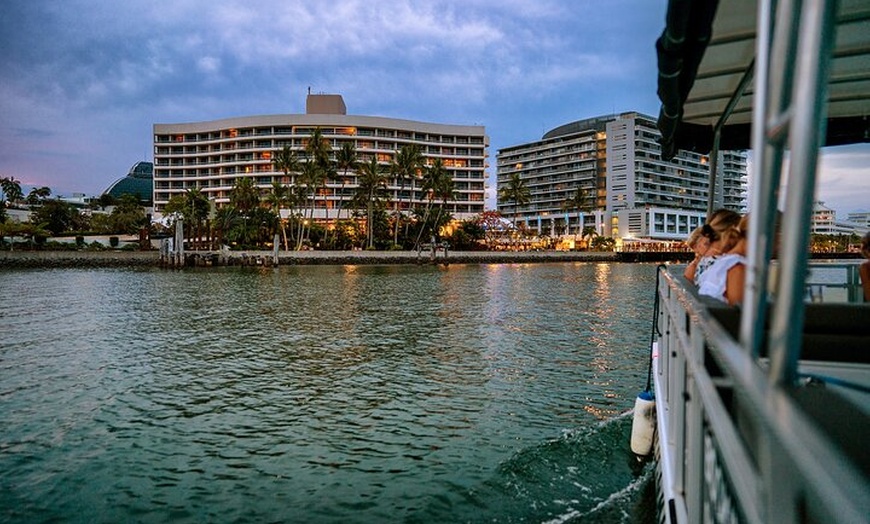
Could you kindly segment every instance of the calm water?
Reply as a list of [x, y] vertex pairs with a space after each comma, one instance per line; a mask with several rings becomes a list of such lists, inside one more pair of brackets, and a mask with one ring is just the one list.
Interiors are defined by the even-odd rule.
[[0, 271], [0, 522], [636, 522], [648, 489], [651, 467], [637, 466], [628, 448], [631, 419], [625, 415], [645, 382], [656, 266], [602, 263], [522, 265], [283, 267], [276, 269], [231, 268], [176, 272], [153, 270], [56, 270]]

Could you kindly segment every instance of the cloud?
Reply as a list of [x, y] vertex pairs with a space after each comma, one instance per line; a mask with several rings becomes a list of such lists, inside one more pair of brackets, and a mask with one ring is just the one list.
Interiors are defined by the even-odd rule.
[[[491, 139], [491, 165], [498, 149], [538, 139], [548, 129], [575, 120], [629, 109], [656, 114], [654, 41], [663, 26], [665, 0], [610, 0], [606, 2], [550, 0], [453, 0], [373, 2], [369, 0], [209, 2], [202, 0], [95, 2], [88, 0], [11, 0], [0, 12], [0, 171], [68, 191], [99, 192], [136, 162], [151, 156], [151, 130], [153, 123], [190, 122], [246, 115], [304, 112], [306, 88], [343, 94], [350, 113], [459, 124], [484, 124]], [[840, 188], [822, 194], [823, 200], [852, 206], [867, 175], [856, 182], [864, 149], [849, 164], [839, 155], [825, 174]]]

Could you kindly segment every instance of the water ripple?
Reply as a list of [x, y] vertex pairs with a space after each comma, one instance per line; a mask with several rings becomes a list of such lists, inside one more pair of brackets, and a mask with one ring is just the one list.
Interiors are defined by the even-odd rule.
[[[0, 285], [9, 299], [0, 303], [4, 335], [0, 348], [0, 410], [6, 420], [0, 443], [0, 504], [3, 520], [253, 522], [295, 519], [326, 522], [528, 520], [565, 514], [566, 501], [587, 500], [587, 512], [608, 495], [589, 496], [584, 477], [608, 475], [583, 464], [587, 441], [557, 438], [564, 429], [594, 428], [628, 409], [646, 374], [644, 353], [649, 331], [653, 265], [573, 264], [424, 267], [293, 267], [173, 272], [145, 270], [59, 270], [0, 272]], [[532, 487], [541, 481], [559, 492], [543, 493]], [[508, 501], [517, 496], [530, 503], [526, 508]], [[604, 485], [623, 483], [622, 472]]]

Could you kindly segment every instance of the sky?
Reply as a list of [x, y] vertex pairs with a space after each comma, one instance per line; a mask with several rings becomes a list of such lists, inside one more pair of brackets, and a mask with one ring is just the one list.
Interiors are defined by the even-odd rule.
[[[491, 185], [498, 149], [539, 140], [547, 130], [579, 119], [633, 110], [654, 116], [658, 113], [654, 43], [663, 28], [666, 0], [342, 0], [323, 1], [271, 0], [228, 1], [214, 0], [7, 0], [0, 12], [0, 176], [13, 176], [26, 187], [50, 186], [54, 194], [100, 194], [139, 160], [153, 161], [152, 124], [194, 122], [239, 116], [304, 113], [306, 92], [342, 94], [350, 114], [450, 124], [484, 125], [490, 138]], [[817, 197], [840, 214], [870, 210], [870, 145], [829, 149], [824, 153]]]

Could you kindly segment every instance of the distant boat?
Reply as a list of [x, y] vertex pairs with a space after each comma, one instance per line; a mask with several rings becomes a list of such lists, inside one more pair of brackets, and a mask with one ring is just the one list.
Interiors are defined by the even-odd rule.
[[[754, 179], [750, 201], [749, 253], [743, 305], [739, 308], [711, 302], [697, 295], [678, 272], [659, 269], [657, 355], [652, 359], [656, 423], [657, 488], [659, 492], [659, 523], [731, 522], [870, 522], [870, 303], [806, 303], [809, 228], [819, 147], [867, 141], [870, 105], [870, 4], [865, 0], [805, 0], [801, 2], [762, 0], [697, 1], [669, 0], [666, 31], [658, 43], [663, 159], [670, 159], [679, 149], [709, 154], [713, 174], [719, 149], [753, 149]], [[769, 297], [767, 292], [777, 194], [786, 148], [790, 158], [778, 260], [778, 283]]]

